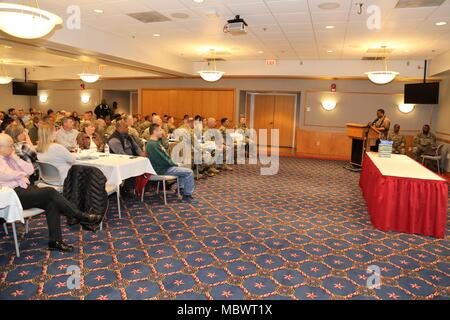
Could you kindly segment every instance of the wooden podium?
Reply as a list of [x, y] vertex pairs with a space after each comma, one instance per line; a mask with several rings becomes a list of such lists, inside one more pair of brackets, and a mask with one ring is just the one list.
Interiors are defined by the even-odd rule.
[[366, 150], [371, 144], [372, 142], [376, 142], [377, 139], [379, 139], [380, 133], [379, 131], [367, 125], [349, 123], [346, 125], [347, 129], [347, 134], [352, 140], [352, 144], [351, 157], [350, 164], [361, 167], [363, 162], [364, 154]]

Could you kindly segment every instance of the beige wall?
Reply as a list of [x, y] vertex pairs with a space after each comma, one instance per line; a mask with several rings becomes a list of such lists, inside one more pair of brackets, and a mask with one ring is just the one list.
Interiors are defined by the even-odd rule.
[[102, 98], [106, 100], [107, 103], [111, 108], [114, 101], [118, 102], [118, 108], [117, 112], [120, 113], [125, 113], [129, 114], [130, 112], [130, 91], [119, 91], [103, 90], [102, 97]]
[[[39, 95], [45, 94], [48, 95], [48, 100], [44, 103], [40, 102], [39, 97], [33, 97], [33, 105], [37, 107], [40, 110], [45, 112], [46, 110], [51, 109], [55, 111], [63, 110], [71, 112], [76, 111], [81, 114], [89, 110], [92, 110], [99, 104], [100, 100], [101, 90], [97, 89], [93, 89], [81, 90], [64, 87], [51, 89], [43, 89], [41, 84], [39, 84]], [[89, 96], [90, 98], [89, 102], [85, 104], [80, 100], [83, 95]]]
[[30, 105], [31, 98], [27, 96], [24, 96], [12, 95], [12, 83], [5, 85], [0, 85], [0, 110], [2, 111], [6, 111], [10, 108], [13, 107], [17, 109], [20, 108], [24, 108], [25, 110], [29, 109]]
[[[402, 101], [401, 94], [404, 88], [404, 82], [395, 82], [382, 86], [375, 85], [367, 80], [315, 80], [293, 79], [229, 79], [225, 78], [215, 83], [208, 83], [200, 79], [166, 79], [154, 80], [150, 79], [138, 80], [103, 80], [89, 86], [89, 88], [96, 88], [106, 90], [138, 90], [142, 88], [230, 88], [236, 89], [235, 96], [236, 105], [235, 118], [239, 113], [239, 91], [257, 92], [266, 91], [279, 91], [302, 92], [301, 107], [298, 124], [300, 128], [304, 128], [321, 131], [345, 131], [343, 124], [350, 121], [367, 122], [374, 119], [377, 108], [385, 108], [393, 120], [401, 123], [404, 128], [412, 131], [420, 129], [422, 123], [429, 123], [431, 112], [433, 128], [439, 106], [419, 106], [410, 114], [405, 115], [397, 111], [396, 104]], [[337, 96], [345, 97], [338, 103], [336, 112], [323, 113], [319, 103], [320, 97], [307, 104], [312, 108], [317, 109], [319, 113], [314, 120], [314, 124], [325, 125], [323, 126], [312, 126], [305, 122], [305, 105], [304, 97], [312, 92], [321, 92], [320, 94], [327, 95], [333, 82], [337, 84]], [[64, 82], [43, 82], [39, 84], [41, 89], [50, 88], [79, 89], [79, 81], [66, 81]], [[383, 95], [370, 95], [370, 93], [383, 93]], [[310, 115], [306, 115], [308, 121]]]
[[448, 140], [450, 140], [450, 77], [446, 77], [440, 84], [440, 104], [436, 119], [436, 130], [439, 136]]
[[443, 149], [444, 158], [443, 161], [443, 166], [447, 172], [450, 172], [450, 77], [447, 76], [440, 84], [440, 104], [439, 109], [437, 113], [436, 120], [436, 133], [440, 143], [446, 143]]
[[[49, 108], [56, 110], [64, 109], [81, 113], [95, 107], [101, 99], [101, 90], [138, 90], [144, 88], [229, 88], [235, 89], [235, 101], [236, 105], [235, 119], [239, 113], [240, 91], [255, 92], [269, 91], [274, 92], [278, 91], [301, 92], [300, 107], [298, 114], [298, 128], [322, 131], [345, 131], [344, 126], [345, 122], [368, 122], [374, 119], [377, 108], [381, 107], [385, 109], [394, 122], [399, 122], [406, 131], [420, 130], [421, 124], [431, 122], [433, 131], [449, 132], [449, 121], [450, 110], [448, 78], [441, 85], [441, 106], [416, 106], [415, 110], [409, 114], [398, 113], [397, 104], [401, 102], [404, 82], [396, 82], [383, 86], [377, 86], [366, 80], [315, 80], [293, 79], [229, 79], [225, 78], [215, 83], [208, 83], [200, 79], [122, 80], [103, 80], [88, 86], [86, 90], [80, 90], [80, 81], [39, 82], [39, 93], [47, 93], [49, 97], [47, 103], [41, 104], [36, 96], [32, 98], [32, 104], [38, 106], [45, 110]], [[325, 112], [320, 105], [321, 100], [330, 96], [336, 97], [338, 103], [335, 111]], [[0, 86], [3, 90], [2, 101], [9, 101], [14, 105], [22, 104], [25, 99], [11, 96], [9, 89], [5, 90], [4, 86]], [[89, 104], [83, 104], [80, 97], [84, 92], [92, 95]], [[337, 86], [337, 94], [330, 94], [330, 85], [335, 82]], [[305, 110], [309, 107], [310, 111]]]

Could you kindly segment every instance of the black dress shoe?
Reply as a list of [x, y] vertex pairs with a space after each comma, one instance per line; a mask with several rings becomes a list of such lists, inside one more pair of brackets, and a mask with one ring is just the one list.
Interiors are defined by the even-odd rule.
[[81, 219], [80, 218], [80, 223], [85, 224], [98, 224], [100, 223], [102, 219], [102, 215], [95, 214], [91, 213], [87, 214], [88, 213], [83, 213]]
[[99, 225], [97, 224], [81, 223], [79, 224], [81, 225], [83, 230], [94, 232], [94, 233], [98, 231], [99, 229]]
[[74, 248], [73, 246], [68, 245], [61, 241], [50, 241], [48, 244], [48, 249], [51, 251], [69, 252], [73, 252]]

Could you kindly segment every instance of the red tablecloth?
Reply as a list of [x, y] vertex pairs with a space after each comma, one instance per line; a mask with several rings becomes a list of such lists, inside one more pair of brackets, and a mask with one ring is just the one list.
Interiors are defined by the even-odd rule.
[[360, 181], [360, 186], [367, 203], [372, 224], [378, 229], [386, 231], [395, 231], [414, 234], [420, 234], [444, 239], [447, 219], [448, 197], [448, 186], [446, 181], [429, 180], [410, 178], [388, 176], [384, 176], [366, 153], [364, 159]]

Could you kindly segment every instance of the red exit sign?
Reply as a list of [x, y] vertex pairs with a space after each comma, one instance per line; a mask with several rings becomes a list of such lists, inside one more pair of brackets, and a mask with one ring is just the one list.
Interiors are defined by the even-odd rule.
[[269, 66], [273, 66], [277, 64], [277, 60], [273, 59], [267, 59], [266, 61], [266, 65]]

